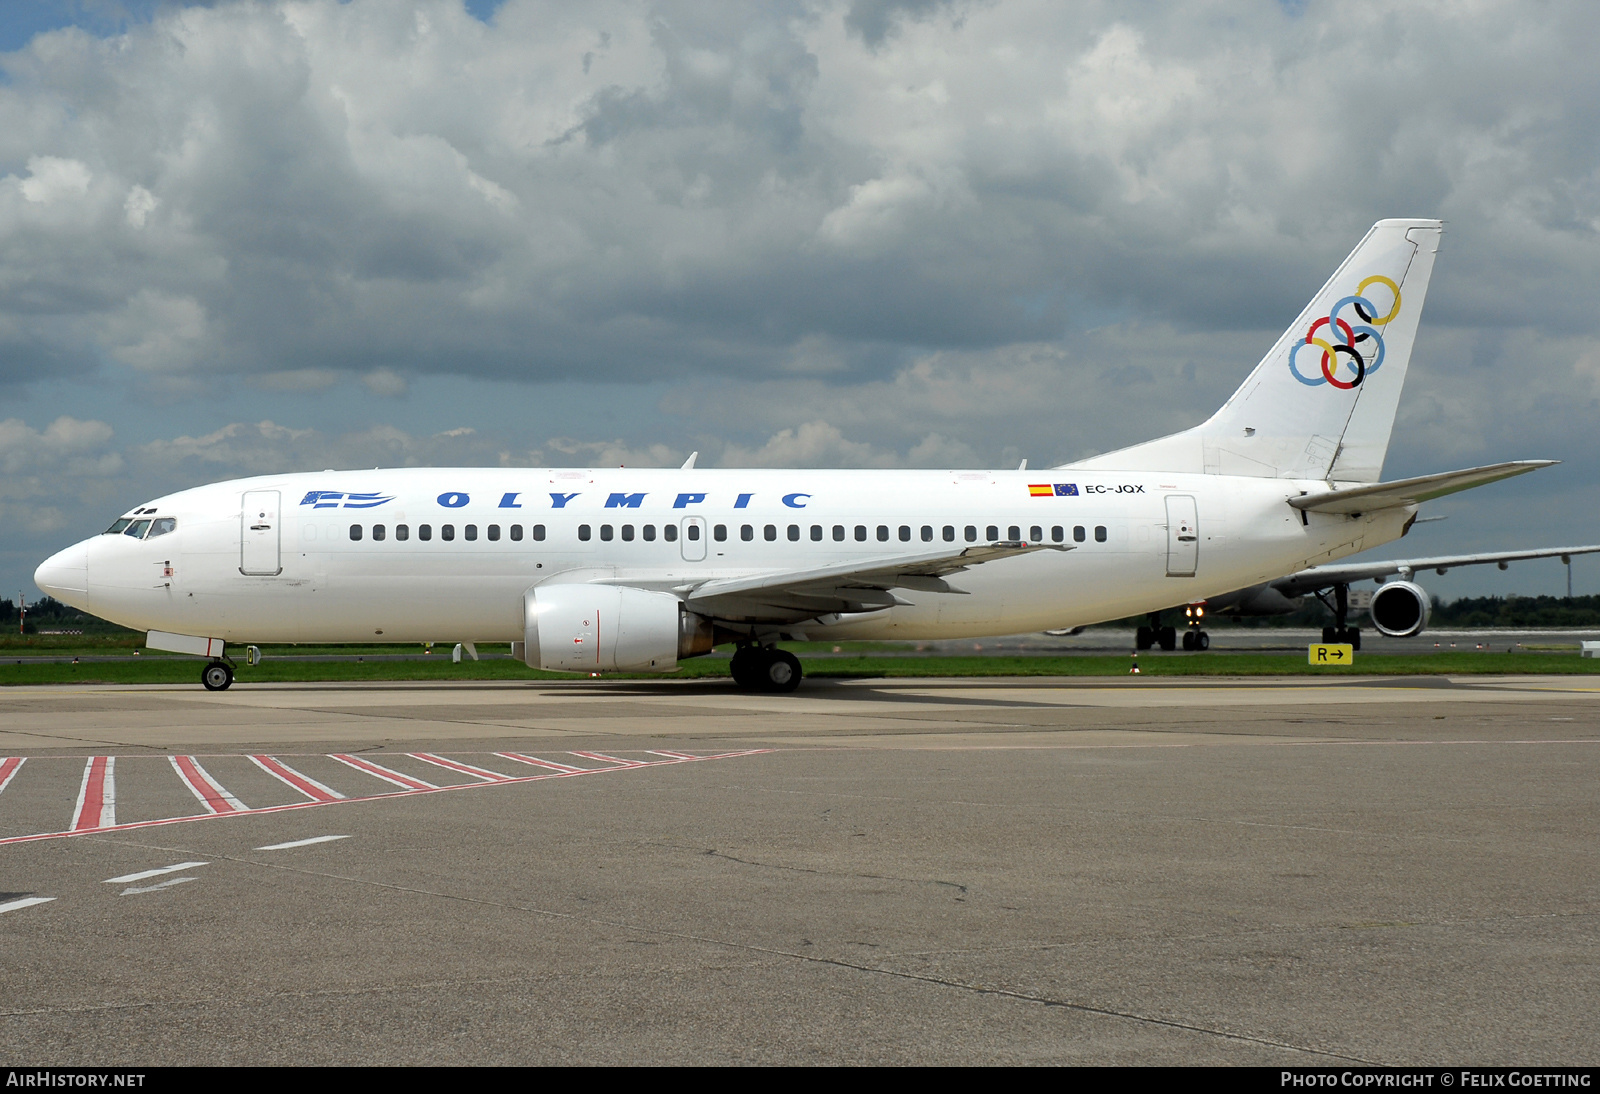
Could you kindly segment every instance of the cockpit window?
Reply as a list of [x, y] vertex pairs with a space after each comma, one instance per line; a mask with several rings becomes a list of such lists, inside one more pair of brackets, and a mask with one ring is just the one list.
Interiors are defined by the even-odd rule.
[[154, 538], [174, 531], [176, 526], [176, 518], [159, 518], [153, 521], [146, 538]]
[[136, 538], [142, 538], [152, 521], [146, 519], [134, 521], [125, 531], [123, 534]]
[[117, 534], [123, 532], [132, 522], [131, 518], [119, 518], [102, 534]]

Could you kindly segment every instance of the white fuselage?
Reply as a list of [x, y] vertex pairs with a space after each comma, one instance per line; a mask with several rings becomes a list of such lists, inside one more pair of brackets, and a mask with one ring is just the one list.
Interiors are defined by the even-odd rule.
[[[989, 635], [1076, 626], [1169, 607], [1261, 582], [1398, 538], [1414, 507], [1356, 516], [1301, 514], [1285, 500], [1327, 483], [1213, 475], [1061, 469], [1041, 472], [624, 469], [397, 469], [276, 475], [212, 484], [155, 499], [130, 517], [175, 520], [174, 530], [150, 539], [103, 533], [61, 552], [39, 568], [39, 584], [59, 599], [128, 627], [245, 642], [508, 642], [523, 638], [525, 591], [544, 582], [596, 581], [683, 593], [705, 582], [1015, 539], [1067, 547], [988, 562], [948, 578], [957, 593], [896, 589], [901, 605], [875, 612], [752, 630], [844, 638], [933, 638]], [[1168, 513], [1190, 512], [1194, 514], [1182, 544]], [[1029, 495], [1038, 484], [1053, 488], [1048, 496]]]

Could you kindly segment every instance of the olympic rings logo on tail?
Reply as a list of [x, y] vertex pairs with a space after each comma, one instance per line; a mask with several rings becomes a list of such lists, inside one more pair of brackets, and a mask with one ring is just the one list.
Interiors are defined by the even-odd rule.
[[[1358, 387], [1366, 377], [1378, 371], [1384, 361], [1385, 343], [1378, 328], [1393, 320], [1401, 308], [1401, 292], [1395, 281], [1383, 275], [1372, 275], [1360, 282], [1356, 294], [1338, 299], [1327, 316], [1316, 319], [1303, 340], [1295, 343], [1289, 357], [1289, 369], [1297, 381], [1308, 386], [1329, 384], [1344, 391]], [[1308, 346], [1321, 350], [1320, 373], [1308, 376], [1300, 371], [1297, 360], [1299, 352]], [[1379, 307], [1366, 295], [1368, 288], [1380, 284], [1392, 293], [1392, 304], [1386, 314], [1378, 317]], [[1354, 379], [1344, 380], [1337, 375], [1343, 354], [1343, 363], [1354, 370]], [[1353, 324], [1340, 314], [1348, 308], [1353, 310], [1358, 323]]]

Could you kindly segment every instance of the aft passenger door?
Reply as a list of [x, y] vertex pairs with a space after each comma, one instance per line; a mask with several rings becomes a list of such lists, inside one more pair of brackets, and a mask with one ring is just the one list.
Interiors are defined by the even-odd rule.
[[687, 561], [703, 561], [707, 555], [706, 530], [705, 519], [698, 517], [684, 517], [680, 525], [680, 545], [683, 559]]
[[239, 570], [242, 574], [256, 576], [276, 576], [282, 572], [281, 560], [280, 491], [246, 491], [242, 496], [241, 525], [241, 558]]
[[1199, 539], [1196, 501], [1193, 496], [1181, 495], [1168, 495], [1165, 499], [1167, 515], [1167, 576], [1192, 577], [1197, 573], [1198, 549]]

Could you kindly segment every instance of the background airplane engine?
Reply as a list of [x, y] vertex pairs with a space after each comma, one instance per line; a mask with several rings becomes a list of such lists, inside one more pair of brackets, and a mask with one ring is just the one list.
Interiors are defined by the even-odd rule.
[[676, 595], [611, 585], [565, 584], [530, 589], [525, 596], [525, 661], [532, 667], [563, 671], [672, 671], [680, 658], [710, 651], [712, 644], [711, 621], [686, 611]]
[[1378, 631], [1392, 637], [1408, 637], [1420, 633], [1426, 626], [1431, 615], [1431, 601], [1424, 589], [1413, 583], [1405, 581], [1390, 581], [1378, 588], [1373, 596], [1369, 610], [1370, 619]]

